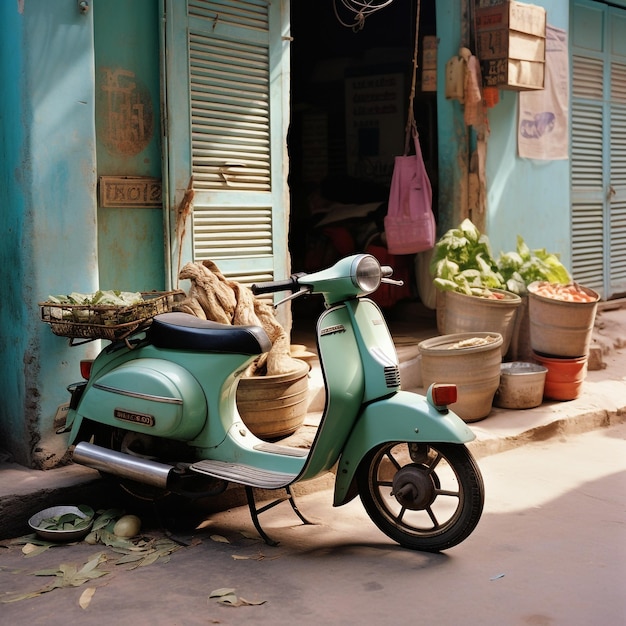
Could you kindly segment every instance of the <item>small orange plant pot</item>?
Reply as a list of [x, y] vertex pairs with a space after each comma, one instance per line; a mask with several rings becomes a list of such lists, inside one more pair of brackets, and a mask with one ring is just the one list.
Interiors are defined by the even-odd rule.
[[535, 361], [547, 369], [544, 387], [544, 398], [548, 399], [564, 401], [576, 399], [580, 396], [587, 371], [587, 356], [572, 358], [563, 358], [543, 355], [533, 351], [533, 356]]

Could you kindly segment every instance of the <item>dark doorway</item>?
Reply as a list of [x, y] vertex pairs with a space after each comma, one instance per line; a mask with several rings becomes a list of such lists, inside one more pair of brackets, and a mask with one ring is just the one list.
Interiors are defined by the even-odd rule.
[[[355, 16], [346, 11], [342, 0], [329, 0], [315, 4], [291, 1], [292, 50], [291, 65], [291, 121], [289, 139], [291, 205], [290, 248], [294, 271], [317, 269], [348, 253], [363, 251], [369, 245], [381, 246], [380, 235], [388, 197], [394, 156], [402, 153], [412, 75], [417, 1], [396, 0], [366, 17], [361, 28], [342, 25], [333, 7], [342, 8], [339, 18], [346, 24], [354, 23]], [[422, 0], [420, 4], [419, 49], [414, 109], [422, 150], [433, 188], [433, 210], [437, 205], [437, 136], [436, 91], [424, 91], [422, 83], [427, 78], [422, 69], [425, 47], [436, 45], [435, 0]]]

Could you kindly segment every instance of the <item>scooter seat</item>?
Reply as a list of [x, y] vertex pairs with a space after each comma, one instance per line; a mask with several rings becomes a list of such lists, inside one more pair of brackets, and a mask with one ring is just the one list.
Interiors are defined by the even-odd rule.
[[155, 316], [148, 330], [148, 337], [152, 344], [160, 348], [254, 355], [268, 352], [272, 346], [271, 342], [263, 328], [255, 325], [230, 325], [208, 320], [204, 320], [187, 313], [179, 312], [170, 312]]

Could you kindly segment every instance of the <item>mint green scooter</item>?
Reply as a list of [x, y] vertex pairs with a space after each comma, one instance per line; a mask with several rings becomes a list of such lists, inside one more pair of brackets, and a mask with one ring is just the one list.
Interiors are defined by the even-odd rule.
[[[425, 396], [401, 390], [397, 353], [381, 310], [368, 296], [384, 282], [393, 283], [390, 267], [381, 267], [375, 256], [358, 254], [340, 260], [328, 269], [308, 274], [295, 274], [286, 280], [252, 286], [253, 293], [291, 292], [286, 300], [306, 294], [322, 294], [326, 305], [317, 322], [318, 351], [326, 387], [326, 406], [310, 451], [261, 440], [251, 433], [241, 419], [236, 406], [236, 387], [247, 366], [272, 346], [261, 327], [224, 325], [179, 312], [157, 314], [149, 328], [122, 342], [110, 343], [82, 373], [88, 379], [69, 387], [72, 394], [67, 424], [74, 461], [114, 477], [129, 491], [142, 498], [171, 493], [194, 497], [220, 493], [232, 482], [245, 487], [253, 523], [267, 544], [276, 544], [262, 529], [258, 515], [286, 499], [303, 522], [308, 523], [294, 501], [292, 485], [335, 471], [334, 506], [344, 505], [358, 494], [370, 518], [383, 533], [406, 548], [431, 552], [449, 549], [467, 538], [475, 528], [483, 510], [484, 488], [480, 470], [465, 444], [475, 438], [468, 426], [447, 407], [456, 401], [456, 386], [448, 384], [432, 384]], [[279, 490], [284, 494], [268, 505], [257, 507], [254, 489]]]

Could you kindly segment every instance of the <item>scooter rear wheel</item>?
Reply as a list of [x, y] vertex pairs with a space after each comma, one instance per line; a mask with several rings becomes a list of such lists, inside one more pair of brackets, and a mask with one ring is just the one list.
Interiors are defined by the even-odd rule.
[[370, 518], [383, 533], [406, 548], [430, 552], [437, 552], [453, 547], [467, 538], [475, 528], [481, 516], [484, 503], [484, 483], [476, 462], [466, 446], [459, 444], [440, 443], [432, 444], [400, 443], [385, 443], [374, 449], [362, 460], [356, 476], [360, 497]]

